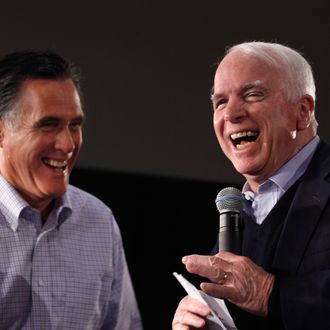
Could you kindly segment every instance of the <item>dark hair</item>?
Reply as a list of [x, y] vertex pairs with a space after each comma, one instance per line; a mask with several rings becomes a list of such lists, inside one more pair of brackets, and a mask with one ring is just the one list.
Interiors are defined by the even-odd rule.
[[81, 76], [80, 69], [74, 64], [68, 61], [54, 52], [50, 51], [40, 51], [31, 50], [27, 51], [20, 51], [8, 54], [4, 58], [0, 60], [0, 117], [11, 110], [11, 106], [15, 101], [17, 96], [24, 81], [31, 79], [64, 80], [68, 78], [72, 80], [79, 94], [80, 98], [82, 98], [81, 87]]

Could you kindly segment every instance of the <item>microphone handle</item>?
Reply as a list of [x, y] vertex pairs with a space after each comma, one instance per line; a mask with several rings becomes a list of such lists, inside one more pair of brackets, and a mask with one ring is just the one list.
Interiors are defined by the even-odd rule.
[[225, 212], [220, 215], [220, 220], [219, 243], [219, 252], [223, 251], [227, 251], [241, 256], [242, 248], [242, 240], [241, 219], [239, 213], [231, 212]]

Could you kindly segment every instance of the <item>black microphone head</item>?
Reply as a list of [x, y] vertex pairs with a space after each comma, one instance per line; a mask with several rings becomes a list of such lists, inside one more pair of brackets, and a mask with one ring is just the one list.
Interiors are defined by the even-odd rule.
[[227, 212], [234, 212], [239, 213], [242, 211], [243, 205], [243, 196], [242, 192], [238, 189], [233, 187], [229, 187], [222, 189], [218, 194], [216, 198], [216, 204], [217, 208], [220, 213]]

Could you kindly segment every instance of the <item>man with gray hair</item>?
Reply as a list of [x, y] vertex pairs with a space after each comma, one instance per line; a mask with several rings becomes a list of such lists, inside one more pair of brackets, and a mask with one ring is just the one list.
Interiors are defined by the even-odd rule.
[[[236, 169], [246, 180], [242, 191], [249, 202], [245, 202], [242, 218], [243, 225], [242, 256], [227, 252], [220, 252], [210, 256], [193, 255], [184, 257], [183, 261], [188, 271], [210, 279], [209, 283], [201, 282], [201, 289], [212, 296], [224, 298], [238, 329], [330, 329], [330, 202], [330, 147], [317, 136], [317, 122], [315, 118], [315, 86], [311, 67], [302, 55], [294, 50], [281, 44], [260, 42], [246, 42], [230, 48], [216, 70], [212, 97], [214, 126], [215, 132], [222, 150]], [[172, 325], [174, 330], [205, 329], [205, 319], [210, 313], [209, 307], [188, 296], [181, 300], [175, 313]]]

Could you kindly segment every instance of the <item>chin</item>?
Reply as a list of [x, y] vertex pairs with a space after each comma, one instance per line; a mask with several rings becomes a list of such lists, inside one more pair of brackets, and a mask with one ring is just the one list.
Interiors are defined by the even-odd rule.
[[255, 167], [246, 166], [242, 165], [243, 166], [238, 165], [236, 166], [234, 166], [237, 172], [245, 177], [248, 176], [253, 176], [257, 174], [258, 172]]
[[68, 187], [67, 185], [63, 185], [62, 187], [49, 187], [49, 189], [44, 189], [45, 195], [49, 196], [51, 198], [57, 198], [61, 196], [66, 192]]

